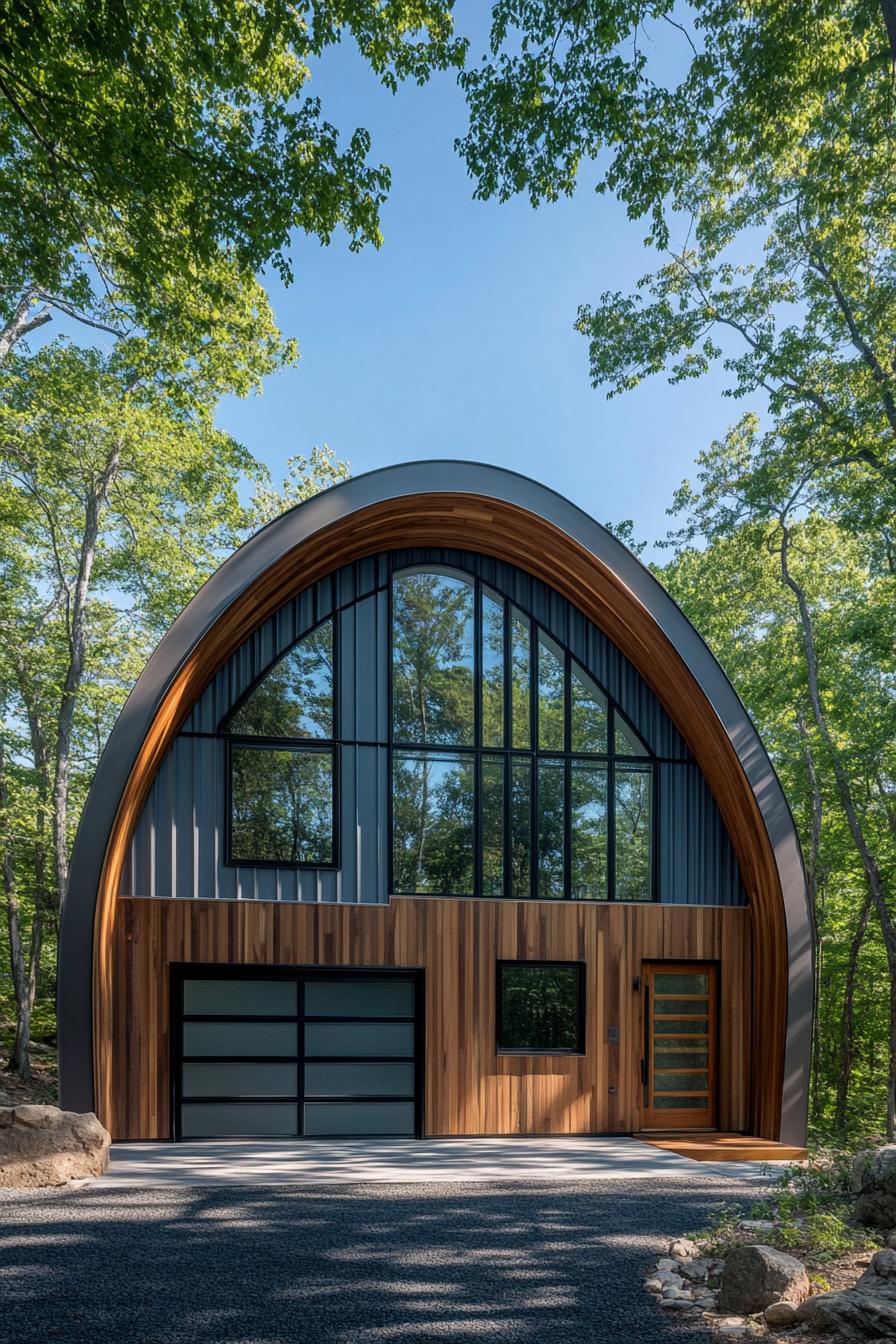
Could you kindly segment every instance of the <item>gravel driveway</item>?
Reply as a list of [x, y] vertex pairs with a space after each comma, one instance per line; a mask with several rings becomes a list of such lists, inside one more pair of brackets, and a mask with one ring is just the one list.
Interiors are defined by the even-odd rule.
[[749, 1185], [697, 1172], [686, 1179], [647, 1181], [532, 1182], [109, 1190], [89, 1186], [72, 1192], [4, 1193], [0, 1199], [0, 1341], [4, 1344], [81, 1344], [118, 1340], [133, 1344], [330, 1344], [421, 1344], [425, 1341], [530, 1341], [534, 1344], [610, 1342], [617, 1344], [692, 1344], [706, 1336], [661, 1312], [641, 1289], [642, 1267], [670, 1237], [698, 1227], [723, 1201], [751, 1195]]

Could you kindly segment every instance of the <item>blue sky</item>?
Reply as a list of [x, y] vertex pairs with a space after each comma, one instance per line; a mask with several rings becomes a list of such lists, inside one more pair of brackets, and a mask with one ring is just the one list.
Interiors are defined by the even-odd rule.
[[[271, 293], [281, 327], [300, 341], [300, 366], [267, 381], [262, 397], [224, 402], [219, 419], [279, 476], [286, 457], [325, 442], [358, 473], [389, 463], [428, 457], [475, 458], [520, 470], [567, 494], [601, 521], [633, 518], [636, 535], [651, 541], [665, 534], [672, 491], [691, 472], [695, 455], [744, 409], [723, 398], [720, 374], [674, 388], [659, 377], [610, 402], [589, 384], [586, 341], [572, 329], [578, 305], [609, 289], [629, 289], [656, 258], [641, 245], [647, 225], [627, 220], [623, 207], [583, 185], [574, 199], [534, 211], [524, 199], [503, 205], [473, 201], [473, 186], [452, 142], [466, 127], [464, 102], [451, 73], [392, 95], [379, 86], [348, 43], [327, 55], [310, 88], [322, 98], [325, 115], [347, 135], [357, 124], [369, 128], [373, 138], [372, 157], [391, 166], [394, 184], [381, 221], [385, 240], [382, 250], [350, 254], [343, 236], [326, 248], [304, 238], [296, 244], [296, 282], [287, 290], [272, 282]], [[461, 31], [477, 6], [460, 4], [457, 23]]]

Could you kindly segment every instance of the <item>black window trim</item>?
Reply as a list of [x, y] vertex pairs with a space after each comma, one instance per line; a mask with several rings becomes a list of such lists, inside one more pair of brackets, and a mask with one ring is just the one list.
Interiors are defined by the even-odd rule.
[[[262, 739], [255, 737], [230, 736], [225, 739], [224, 784], [224, 867], [241, 869], [262, 869], [333, 871], [340, 869], [340, 811], [339, 807], [340, 755], [337, 743], [307, 739]], [[331, 861], [246, 858], [233, 857], [233, 836], [232, 758], [234, 750], [283, 751], [298, 755], [316, 754], [329, 756], [331, 763], [332, 796], [331, 805]]]
[[[659, 810], [659, 774], [656, 755], [599, 679], [550, 631], [516, 599], [462, 565], [423, 561], [391, 564], [387, 589], [387, 699], [388, 742], [387, 829], [389, 895], [399, 897], [517, 900], [542, 900], [552, 904], [562, 900], [594, 905], [621, 904], [641, 906], [661, 903], [658, 886]], [[474, 743], [466, 746], [404, 742], [393, 737], [393, 586], [396, 576], [416, 573], [437, 573], [463, 580], [474, 589], [473, 614]], [[394, 871], [393, 752], [418, 755], [442, 753], [471, 756], [474, 766], [473, 891], [461, 893], [397, 892]], [[573, 663], [594, 683], [607, 702], [607, 749], [604, 753], [542, 750], [538, 744], [538, 643], [540, 631], [564, 656], [564, 743], [571, 745], [571, 669]], [[605, 896], [576, 898], [571, 895], [571, 763], [575, 759], [607, 765], [607, 887]], [[650, 775], [649, 894], [641, 900], [616, 899], [615, 793], [617, 764], [641, 768]], [[541, 897], [538, 893], [537, 841], [539, 759], [552, 758], [564, 760], [564, 868], [562, 897]], [[482, 715], [481, 638], [482, 588], [501, 598], [504, 604], [504, 747], [480, 746]], [[481, 759], [490, 755], [506, 759], [504, 798], [504, 894], [486, 896], [482, 891], [481, 794]], [[510, 863], [510, 796], [511, 768], [514, 757], [531, 761], [529, 892], [527, 896], [512, 895]], [[512, 711], [509, 668], [512, 615], [515, 609], [529, 625], [529, 747], [512, 747]], [[615, 754], [615, 733], [617, 712], [631, 735], [644, 746], [644, 755]]]
[[[513, 959], [508, 958], [496, 960], [495, 991], [495, 1042], [496, 1054], [500, 1056], [549, 1056], [582, 1057], [586, 1056], [586, 1004], [587, 984], [586, 961], [576, 960]], [[578, 972], [577, 983], [577, 1016], [576, 1027], [577, 1049], [543, 1049], [528, 1047], [506, 1047], [501, 1044], [503, 1033], [503, 971], [505, 967], [527, 967], [535, 969], [574, 969]]]
[[[220, 719], [216, 735], [224, 744], [224, 847], [223, 864], [225, 868], [330, 871], [341, 869], [341, 810], [339, 806], [341, 765], [340, 716], [340, 664], [339, 615], [340, 609], [329, 612], [313, 623], [254, 678]], [[300, 754], [329, 754], [331, 761], [332, 795], [331, 861], [234, 858], [232, 846], [233, 817], [232, 758], [234, 746], [239, 749], [280, 750]], [[229, 723], [267, 676], [307, 638], [328, 621], [332, 625], [332, 696], [331, 719], [333, 736], [327, 738], [255, 735], [231, 732]]]

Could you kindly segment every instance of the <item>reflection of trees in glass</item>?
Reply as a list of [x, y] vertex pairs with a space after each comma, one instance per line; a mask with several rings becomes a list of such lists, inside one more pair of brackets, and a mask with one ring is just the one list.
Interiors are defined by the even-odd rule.
[[607, 899], [607, 768], [602, 765], [573, 761], [571, 769], [571, 895], [573, 899]]
[[238, 863], [266, 862], [328, 864], [333, 863], [333, 760], [330, 751], [289, 750], [234, 745], [231, 750], [231, 817], [230, 858]]
[[531, 897], [531, 791], [532, 767], [529, 759], [511, 761], [511, 804], [510, 808], [511, 846], [510, 894], [515, 897]]
[[483, 757], [481, 769], [481, 790], [482, 895], [498, 897], [503, 895], [504, 885], [504, 756], [498, 757]]
[[564, 833], [564, 766], [561, 760], [540, 760], [538, 764], [538, 868], [537, 889], [539, 898], [551, 899], [562, 898], [564, 894], [564, 866], [565, 856]]
[[605, 753], [607, 749], [607, 700], [590, 676], [575, 663], [571, 661], [571, 748], [573, 752]]
[[333, 622], [328, 619], [310, 632], [273, 666], [231, 717], [228, 726], [229, 732], [254, 736], [333, 738]]
[[463, 579], [431, 571], [414, 571], [394, 576], [392, 588], [392, 646], [393, 736], [396, 741], [422, 744], [473, 745], [473, 664], [474, 586]]
[[395, 752], [393, 759], [393, 888], [399, 893], [473, 894], [473, 838], [474, 772], [472, 755], [418, 754]]
[[512, 747], [517, 748], [528, 748], [531, 744], [531, 712], [530, 699], [531, 653], [530, 621], [515, 608], [511, 608], [511, 635], [510, 680], [512, 731]]
[[538, 667], [538, 745], [541, 750], [560, 751], [565, 749], [564, 689], [565, 677], [564, 658], [559, 648], [543, 632], [539, 632], [537, 647]]
[[490, 747], [500, 747], [504, 745], [504, 605], [502, 600], [483, 590], [482, 599], [482, 745]]
[[633, 731], [627, 726], [618, 711], [615, 716], [615, 750], [617, 754], [625, 756], [640, 756], [645, 757], [649, 754], [643, 744]]
[[[617, 764], [618, 782], [611, 800], [612, 755], [648, 757], [649, 753], [618, 712], [610, 741], [611, 704], [592, 676], [531, 617], [483, 583], [434, 566], [397, 572], [393, 577], [393, 740], [394, 890], [584, 900], [645, 900], [651, 896], [650, 766]], [[615, 890], [608, 889], [617, 844]], [[612, 801], [619, 814], [611, 828]], [[431, 748], [452, 748], [447, 757]]]
[[513, 965], [503, 964], [501, 968], [501, 1031], [499, 1049], [540, 1051], [559, 1050], [578, 1051], [582, 1044], [579, 1039], [579, 1008], [580, 974], [578, 968], [566, 966]]
[[651, 896], [651, 773], [649, 769], [619, 765], [616, 770], [615, 801], [615, 895], [618, 900], [649, 900]]

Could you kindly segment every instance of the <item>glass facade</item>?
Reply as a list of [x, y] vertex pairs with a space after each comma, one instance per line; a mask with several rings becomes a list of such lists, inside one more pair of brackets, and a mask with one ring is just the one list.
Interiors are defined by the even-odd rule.
[[511, 601], [465, 573], [435, 566], [401, 570], [392, 575], [391, 682], [392, 891], [397, 894], [435, 894], [518, 898], [645, 901], [653, 898], [654, 774], [649, 751], [606, 694], [570, 653]]

